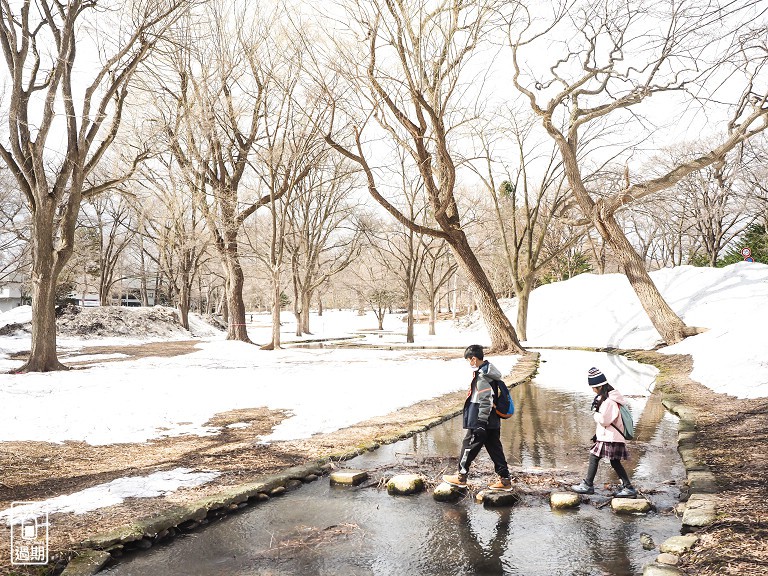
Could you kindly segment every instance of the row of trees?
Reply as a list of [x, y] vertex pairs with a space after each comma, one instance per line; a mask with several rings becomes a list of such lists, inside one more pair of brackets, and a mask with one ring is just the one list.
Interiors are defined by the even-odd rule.
[[[29, 255], [33, 310], [33, 344], [26, 370], [59, 370], [55, 347], [54, 306], [57, 285], [68, 266], [99, 277], [99, 294], [104, 300], [128, 246], [143, 277], [165, 278], [185, 322], [192, 292], [222, 286], [228, 338], [247, 341], [244, 262], [253, 260], [270, 279], [274, 315], [271, 347], [280, 347], [279, 314], [285, 279], [290, 277], [300, 332], [307, 331], [311, 298], [336, 275], [356, 269], [362, 254], [378, 253], [383, 266], [397, 271], [408, 311], [423, 280], [432, 305], [457, 270], [469, 286], [496, 349], [523, 352], [528, 296], [538, 281], [585, 269], [587, 246], [596, 270], [605, 271], [612, 258], [627, 277], [662, 339], [671, 344], [699, 330], [685, 325], [663, 299], [648, 275], [648, 263], [681, 263], [693, 250], [712, 264], [738, 233], [765, 213], [764, 162], [754, 142], [768, 126], [764, 0], [720, 4], [695, 0], [562, 0], [545, 7], [491, 0], [347, 0], [327, 15], [286, 7], [189, 0], [138, 0], [128, 3], [26, 1], [0, 4], [0, 42], [8, 75], [3, 103], [8, 129], [0, 154], [14, 187], [2, 203], [5, 222], [22, 232], [21, 252]], [[520, 300], [515, 327], [505, 315], [496, 297], [501, 282]], [[355, 192], [361, 186], [399, 228], [392, 231]], [[683, 149], [684, 128], [697, 125], [707, 132]], [[74, 260], [76, 239], [99, 255]], [[669, 115], [647, 105], [649, 98], [669, 105]]]

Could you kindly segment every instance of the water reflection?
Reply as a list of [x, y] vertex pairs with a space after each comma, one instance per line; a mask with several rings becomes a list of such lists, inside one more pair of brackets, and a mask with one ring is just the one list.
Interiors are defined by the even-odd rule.
[[[514, 509], [488, 510], [468, 499], [452, 504], [434, 502], [430, 494], [395, 498], [376, 488], [332, 488], [326, 478], [212, 525], [199, 532], [130, 558], [105, 572], [117, 576], [146, 576], [160, 574], [171, 576], [225, 576], [309, 574], [318, 575], [473, 575], [570, 576], [635, 575], [659, 553], [642, 549], [639, 533], [649, 533], [657, 543], [680, 532], [680, 522], [672, 514], [656, 512], [645, 516], [617, 516], [607, 507], [584, 505], [576, 511], [553, 512], [542, 498], [526, 497]], [[513, 389], [517, 412], [503, 427], [503, 443], [510, 465], [585, 472], [593, 423], [589, 410], [589, 395], [547, 387], [534, 383]], [[666, 413], [653, 395], [638, 412], [640, 440], [630, 446], [633, 481], [661, 511], [670, 509], [680, 495], [675, 485], [685, 474], [676, 451], [676, 419]], [[455, 459], [462, 432], [459, 417], [433, 429], [350, 461], [348, 467], [372, 468], [401, 459], [436, 456]], [[601, 466], [596, 484], [616, 481], [609, 466]]]

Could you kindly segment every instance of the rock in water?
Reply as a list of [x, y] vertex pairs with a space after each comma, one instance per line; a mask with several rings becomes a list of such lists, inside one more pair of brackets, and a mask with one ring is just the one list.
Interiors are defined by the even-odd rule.
[[408, 495], [417, 493], [424, 490], [424, 482], [421, 476], [414, 474], [400, 474], [392, 477], [387, 483], [387, 490], [390, 495]]
[[365, 481], [368, 477], [368, 473], [365, 471], [347, 469], [349, 470], [342, 470], [334, 471], [330, 476], [330, 483], [333, 485], [350, 485], [355, 486]]
[[647, 513], [651, 508], [650, 502], [642, 498], [637, 499], [621, 498], [613, 498], [611, 501], [611, 507], [614, 512], [619, 513], [625, 513], [629, 514], [634, 513]]
[[659, 550], [663, 553], [682, 554], [689, 550], [693, 547], [698, 540], [698, 536], [692, 535], [683, 535], [679, 536], [674, 536], [669, 538], [662, 543]]
[[445, 482], [441, 482], [433, 491], [433, 498], [437, 501], [445, 502], [457, 500], [466, 494], [466, 488], [463, 488], [449, 484]]
[[655, 548], [655, 544], [652, 538], [649, 534], [645, 533], [640, 533], [640, 540], [642, 547], [646, 550], [651, 550]]
[[550, 504], [553, 509], [559, 509], [574, 508], [579, 506], [581, 502], [581, 498], [578, 494], [570, 492], [552, 492], [550, 495]]
[[478, 494], [477, 499], [482, 501], [484, 507], [506, 507], [515, 505], [519, 500], [519, 495], [514, 492], [490, 490], [485, 490]]

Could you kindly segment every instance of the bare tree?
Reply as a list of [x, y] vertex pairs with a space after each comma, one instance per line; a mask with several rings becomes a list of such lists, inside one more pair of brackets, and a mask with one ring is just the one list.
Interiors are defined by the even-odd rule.
[[[328, 149], [317, 131], [322, 123], [314, 114], [319, 114], [318, 101], [298, 88], [302, 69], [302, 61], [297, 52], [293, 52], [294, 58], [288, 57], [283, 63], [279, 78], [280, 89], [269, 92], [265, 106], [265, 138], [257, 157], [262, 187], [267, 190], [272, 212], [272, 238], [268, 260], [273, 282], [273, 320], [272, 341], [262, 349], [280, 349], [281, 275], [287, 247], [286, 233], [288, 229], [290, 208], [301, 189], [306, 190], [308, 185], [305, 181], [321, 164]], [[305, 101], [301, 96], [309, 96]]]
[[172, 64], [177, 76], [176, 86], [167, 85], [163, 95], [170, 103], [163, 119], [170, 149], [185, 175], [199, 209], [205, 218], [225, 273], [227, 332], [227, 339], [249, 342], [245, 321], [245, 307], [243, 299], [244, 276], [240, 260], [238, 236], [244, 221], [252, 214], [272, 200], [269, 195], [255, 196], [244, 194], [241, 186], [249, 168], [252, 150], [258, 138], [263, 137], [264, 100], [268, 84], [269, 69], [261, 61], [261, 50], [266, 43], [269, 21], [262, 21], [262, 29], [254, 31], [245, 28], [246, 15], [241, 13], [234, 17], [222, 3], [211, 2], [202, 13], [186, 20], [180, 33], [182, 45], [172, 56]]
[[729, 159], [690, 175], [679, 183], [677, 188], [684, 195], [688, 197], [691, 210], [691, 226], [695, 232], [694, 249], [700, 247], [708, 265], [714, 267], [726, 246], [749, 227], [758, 217], [757, 204], [744, 189], [745, 185], [739, 173], [739, 163], [734, 157]]
[[350, 197], [356, 182], [347, 162], [340, 158], [333, 158], [327, 166], [318, 165], [299, 185], [292, 201], [288, 207], [289, 233], [287, 239], [287, 247], [290, 254], [297, 336], [310, 332], [309, 314], [312, 298], [318, 288], [345, 269], [360, 252], [361, 233], [353, 214], [353, 205]]
[[89, 199], [83, 207], [82, 214], [83, 225], [92, 231], [95, 245], [95, 262], [97, 270], [99, 303], [103, 306], [108, 306], [111, 302], [111, 290], [115, 283], [122, 279], [115, 275], [124, 252], [133, 239], [136, 233], [136, 213], [135, 208], [123, 195], [114, 193], [110, 194], [106, 193], [98, 197]]
[[[554, 259], [567, 250], [583, 236], [583, 228], [571, 227], [566, 235], [559, 234], [548, 237], [549, 230], [556, 228], [557, 220], [570, 198], [570, 193], [555, 149], [541, 151], [535, 142], [533, 122], [519, 119], [511, 113], [509, 131], [512, 153], [517, 157], [507, 159], [506, 180], [498, 181], [496, 164], [499, 160], [489, 128], [482, 130], [476, 135], [483, 167], [475, 166], [475, 171], [480, 178], [493, 203], [493, 211], [501, 238], [505, 267], [518, 303], [516, 323], [517, 334], [523, 340], [527, 339], [527, 322], [530, 294], [535, 287], [538, 279]], [[556, 239], [560, 242], [546, 241]]]
[[428, 335], [436, 335], [436, 323], [441, 290], [445, 287], [456, 274], [458, 268], [451, 256], [449, 245], [444, 240], [432, 237], [422, 236], [420, 240], [422, 244], [423, 257], [422, 272], [419, 277], [422, 288], [426, 294], [429, 308], [429, 324]]
[[356, 262], [351, 271], [356, 279], [356, 291], [362, 315], [363, 304], [367, 304], [374, 314], [377, 320], [377, 326], [380, 331], [384, 329], [383, 324], [385, 316], [402, 296], [400, 291], [392, 287], [390, 280], [390, 273], [376, 245], [370, 244], [363, 249], [362, 255]]
[[151, 200], [146, 203], [144, 232], [145, 240], [152, 243], [156, 249], [145, 253], [168, 280], [172, 300], [179, 309], [182, 327], [189, 329], [189, 313], [192, 303], [192, 292], [202, 267], [211, 256], [209, 252], [210, 237], [205, 227], [205, 220], [200, 213], [197, 203], [193, 201], [194, 196], [185, 179], [173, 169], [174, 164], [170, 158], [163, 158], [169, 162], [159, 162], [161, 170], [144, 170], [144, 180], [152, 192]]
[[[185, 0], [147, 0], [129, 4], [74, 0], [64, 3], [47, 0], [29, 0], [13, 3], [3, 0], [0, 4], [0, 47], [8, 74], [8, 139], [0, 147], [0, 156], [9, 168], [26, 199], [32, 222], [32, 340], [30, 358], [18, 371], [50, 371], [64, 368], [56, 355], [55, 290], [58, 276], [72, 253], [76, 221], [82, 200], [97, 195], [124, 180], [131, 173], [112, 175], [109, 180], [88, 185], [88, 178], [102, 160], [117, 136], [132, 77], [162, 38], [169, 24], [189, 3]], [[77, 59], [82, 42], [94, 42], [102, 60]], [[134, 167], [145, 155], [141, 150], [130, 164]], [[98, 30], [110, 28], [109, 38], [100, 37]], [[65, 144], [60, 148], [55, 143], [63, 133]]]
[[[664, 300], [650, 278], [644, 262], [631, 245], [616, 219], [616, 213], [629, 203], [671, 187], [691, 173], [722, 162], [730, 150], [768, 127], [768, 95], [752, 83], [765, 66], [766, 56], [753, 37], [744, 37], [743, 18], [759, 15], [759, 2], [751, 0], [722, 8], [716, 4], [665, 0], [647, 1], [580, 0], [559, 2], [553, 9], [554, 17], [542, 27], [523, 6], [514, 10], [509, 32], [515, 88], [522, 93], [558, 146], [569, 183], [581, 212], [610, 246], [655, 328], [668, 345], [701, 331], [687, 326]], [[579, 158], [581, 139], [586, 129], [622, 125], [627, 134], [647, 132], [651, 121], [631, 110], [655, 95], [654, 102], [670, 92], [693, 99], [719, 87], [722, 74], [740, 75], [745, 87], [740, 100], [733, 103], [733, 114], [720, 145], [675, 165], [665, 173], [651, 178], [633, 178], [628, 169], [624, 184], [614, 190], [592, 190], [583, 177], [584, 160]], [[552, 50], [553, 43], [565, 39], [558, 54]], [[730, 47], [723, 53], [714, 49], [730, 41]], [[550, 55], [550, 63], [541, 63], [543, 55]], [[642, 33], [650, 29], [662, 31], [655, 34]], [[535, 60], [537, 67], [527, 66]]]
[[[454, 193], [457, 179], [457, 154], [452, 133], [456, 127], [469, 120], [467, 103], [459, 104], [460, 99], [478, 98], [469, 93], [468, 63], [483, 35], [493, 11], [489, 3], [452, 0], [436, 4], [421, 0], [406, 3], [378, 0], [371, 2], [359, 2], [348, 12], [356, 21], [356, 33], [364, 39], [365, 52], [361, 55], [355, 50], [347, 50], [342, 72], [350, 79], [351, 88], [368, 99], [365, 106], [392, 146], [405, 151], [422, 181], [436, 226], [427, 226], [414, 221], [400, 211], [394, 202], [387, 198], [386, 184], [377, 176], [378, 170], [371, 160], [371, 149], [363, 142], [367, 119], [352, 111], [347, 129], [333, 124], [326, 139], [340, 153], [358, 163], [366, 175], [369, 192], [396, 220], [413, 232], [443, 239], [449, 244], [459, 266], [471, 286], [490, 335], [492, 348], [497, 351], [523, 352], [514, 329], [498, 303], [495, 293], [465, 234]], [[343, 103], [341, 94], [331, 95], [337, 105]], [[343, 113], [339, 106], [335, 120]]]

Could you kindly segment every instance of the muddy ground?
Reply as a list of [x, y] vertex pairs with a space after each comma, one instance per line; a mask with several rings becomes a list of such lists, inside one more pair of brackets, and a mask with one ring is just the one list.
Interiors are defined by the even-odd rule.
[[[127, 476], [136, 476], [173, 468], [216, 469], [222, 473], [215, 481], [202, 487], [182, 489], [160, 498], [130, 498], [122, 504], [80, 515], [66, 514], [53, 516], [50, 537], [51, 556], [63, 563], [87, 536], [124, 525], [138, 518], [149, 517], [180, 502], [190, 502], [218, 491], [224, 486], [246, 483], [291, 466], [346, 453], [363, 446], [418, 428], [424, 421], [459, 410], [466, 394], [459, 391], [335, 432], [299, 441], [260, 445], [253, 440], [267, 433], [287, 415], [262, 408], [236, 410], [218, 415], [207, 424], [221, 426], [236, 422], [249, 422], [249, 428], [223, 428], [219, 436], [187, 436], [160, 439], [142, 444], [99, 446], [70, 442], [59, 444], [28, 442], [0, 443], [0, 510], [9, 507], [12, 500], [42, 500]], [[682, 402], [698, 410], [698, 431], [701, 455], [715, 475], [721, 488], [719, 522], [701, 531], [701, 541], [684, 559], [681, 567], [687, 574], [756, 576], [768, 574], [768, 411], [768, 399], [746, 401], [715, 393], [688, 378], [690, 360], [642, 351], [634, 355], [638, 360], [655, 363], [660, 369], [659, 389], [676, 393]], [[119, 352], [128, 356], [113, 361], [193, 352], [195, 341], [149, 344], [131, 347], [88, 349], [88, 355]], [[0, 565], [0, 574], [44, 574], [42, 570], [29, 567], [12, 567], [4, 560]], [[0, 558], [9, 558], [8, 534], [0, 535]], [[66, 361], [79, 369], [88, 369], [89, 362]]]

